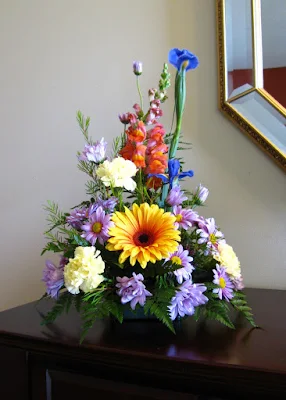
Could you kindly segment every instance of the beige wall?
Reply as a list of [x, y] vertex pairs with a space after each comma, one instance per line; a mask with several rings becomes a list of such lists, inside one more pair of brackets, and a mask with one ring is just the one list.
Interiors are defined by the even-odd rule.
[[[76, 151], [82, 149], [83, 143], [75, 122], [75, 113], [78, 108], [92, 117], [91, 133], [98, 138], [104, 135], [109, 141], [121, 131], [116, 114], [126, 111], [137, 99], [131, 67], [133, 60], [140, 59], [144, 62], [144, 90], [156, 83], [161, 65], [165, 61], [170, 47], [187, 47], [200, 57], [200, 68], [188, 75], [188, 101], [184, 126], [185, 135], [193, 144], [193, 150], [188, 156], [188, 166], [195, 170], [196, 176], [190, 184], [204, 183], [211, 191], [208, 206], [204, 208], [204, 215], [214, 216], [241, 259], [246, 285], [257, 287], [286, 288], [286, 248], [285, 244], [286, 194], [285, 175], [257, 148], [217, 111], [217, 88], [215, 18], [215, 0], [147, 0], [143, 2], [127, 0], [49, 0], [1, 0], [0, 27], [1, 72], [0, 77], [1, 154], [0, 163], [1, 191], [0, 205], [1, 221], [1, 257], [0, 310], [36, 299], [43, 291], [41, 277], [44, 259], [39, 256], [44, 243], [45, 215], [41, 207], [47, 199], [56, 200], [64, 209], [83, 200], [85, 176], [76, 169]], [[171, 104], [166, 107], [169, 114], [165, 121], [169, 127]]]

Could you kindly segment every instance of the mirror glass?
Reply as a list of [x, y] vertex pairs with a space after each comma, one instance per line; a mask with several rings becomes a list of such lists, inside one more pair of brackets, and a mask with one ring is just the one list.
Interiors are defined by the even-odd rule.
[[225, 14], [226, 32], [227, 30], [226, 43], [227, 85], [227, 98], [230, 98], [254, 86], [253, 56], [252, 37], [252, 21], [251, 0], [231, 0], [226, 2]]
[[229, 118], [286, 171], [286, 35], [286, 0], [217, 0], [218, 42], [219, 82], [219, 105], [223, 113]]
[[286, 109], [286, 25], [286, 0], [261, 0], [261, 16], [262, 38], [263, 68], [263, 86], [266, 91]]

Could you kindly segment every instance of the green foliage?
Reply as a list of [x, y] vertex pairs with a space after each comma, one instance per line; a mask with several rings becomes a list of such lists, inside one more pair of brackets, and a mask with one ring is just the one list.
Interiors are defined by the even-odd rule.
[[81, 317], [83, 322], [80, 343], [82, 343], [88, 332], [92, 327], [96, 320], [105, 318], [111, 315], [115, 317], [121, 324], [123, 320], [123, 310], [121, 305], [118, 301], [118, 297], [116, 297], [111, 293], [107, 291], [105, 287], [101, 287], [92, 292], [87, 294], [83, 296], [83, 300], [81, 310]]
[[174, 333], [175, 333], [174, 327], [171, 319], [169, 313], [168, 307], [172, 298], [175, 294], [175, 287], [160, 287], [154, 292], [152, 297], [148, 298], [144, 306], [144, 312], [147, 316], [148, 313], [152, 314], [163, 323]]
[[126, 138], [125, 133], [123, 133], [119, 136], [117, 136], [114, 140], [113, 138], [112, 151], [112, 158], [113, 158], [117, 157], [120, 150], [124, 147], [126, 142]]
[[44, 209], [48, 214], [48, 215], [46, 219], [50, 228], [49, 230], [44, 233], [46, 234], [48, 233], [57, 227], [63, 225], [61, 224], [65, 224], [66, 219], [65, 214], [60, 211], [59, 207], [56, 203], [49, 200], [48, 199], [46, 207], [44, 205]]
[[253, 316], [252, 310], [248, 305], [247, 303], [245, 294], [241, 292], [237, 291], [234, 295], [230, 302], [235, 309], [243, 314], [243, 315], [249, 322], [253, 327], [258, 327], [255, 323]]
[[60, 296], [52, 308], [45, 316], [42, 322], [41, 321], [41, 325], [46, 325], [54, 322], [56, 319], [58, 317], [64, 312], [68, 313], [72, 304], [73, 300], [73, 294], [72, 296], [69, 292], [65, 292], [60, 295]]
[[232, 329], [235, 329], [234, 325], [230, 319], [228, 314], [229, 310], [227, 301], [217, 299], [213, 299], [208, 301], [208, 302], [205, 306], [205, 310], [204, 314], [206, 318], [210, 319], [215, 320], [223, 324]]
[[78, 111], [77, 114], [77, 121], [82, 133], [83, 134], [85, 139], [88, 144], [92, 145], [93, 143], [92, 139], [89, 137], [88, 132], [89, 127], [90, 123], [90, 117], [87, 117], [85, 118], [81, 111]]

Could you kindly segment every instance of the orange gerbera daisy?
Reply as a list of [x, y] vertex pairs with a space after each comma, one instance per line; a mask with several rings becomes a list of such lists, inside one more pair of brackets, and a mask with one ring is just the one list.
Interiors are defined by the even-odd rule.
[[151, 205], [144, 203], [139, 205], [133, 204], [132, 211], [125, 207], [125, 212], [115, 212], [111, 219], [115, 225], [109, 229], [109, 233], [110, 237], [106, 246], [109, 251], [122, 251], [119, 257], [119, 262], [123, 264], [129, 256], [132, 267], [138, 261], [142, 268], [146, 268], [148, 261], [154, 263], [159, 260], [166, 258], [171, 254], [177, 250], [180, 239], [180, 232], [174, 226], [175, 218], [172, 214], [161, 209], [156, 205]]

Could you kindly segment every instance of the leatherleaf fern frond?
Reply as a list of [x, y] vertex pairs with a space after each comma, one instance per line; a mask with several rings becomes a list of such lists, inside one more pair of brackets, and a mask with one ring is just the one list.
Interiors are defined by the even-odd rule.
[[230, 301], [235, 310], [236, 310], [242, 313], [243, 315], [249, 322], [252, 326], [257, 328], [258, 327], [255, 323], [251, 307], [248, 306], [246, 299], [246, 295], [240, 291], [236, 291], [238, 292], [235, 292], [234, 296]]
[[170, 303], [172, 298], [175, 294], [175, 287], [160, 287], [162, 288], [157, 288], [156, 292], [154, 292], [152, 297], [148, 298], [144, 306], [144, 311], [145, 315], [152, 314], [163, 323], [175, 334], [175, 330], [170, 316], [168, 307]]
[[96, 321], [96, 320], [105, 318], [111, 315], [117, 319], [121, 324], [123, 320], [123, 313], [122, 306], [118, 303], [118, 299], [113, 293], [109, 291], [103, 286], [83, 296], [81, 307], [82, 328], [80, 340], [80, 343], [82, 343], [86, 336], [88, 332], [92, 327]]

